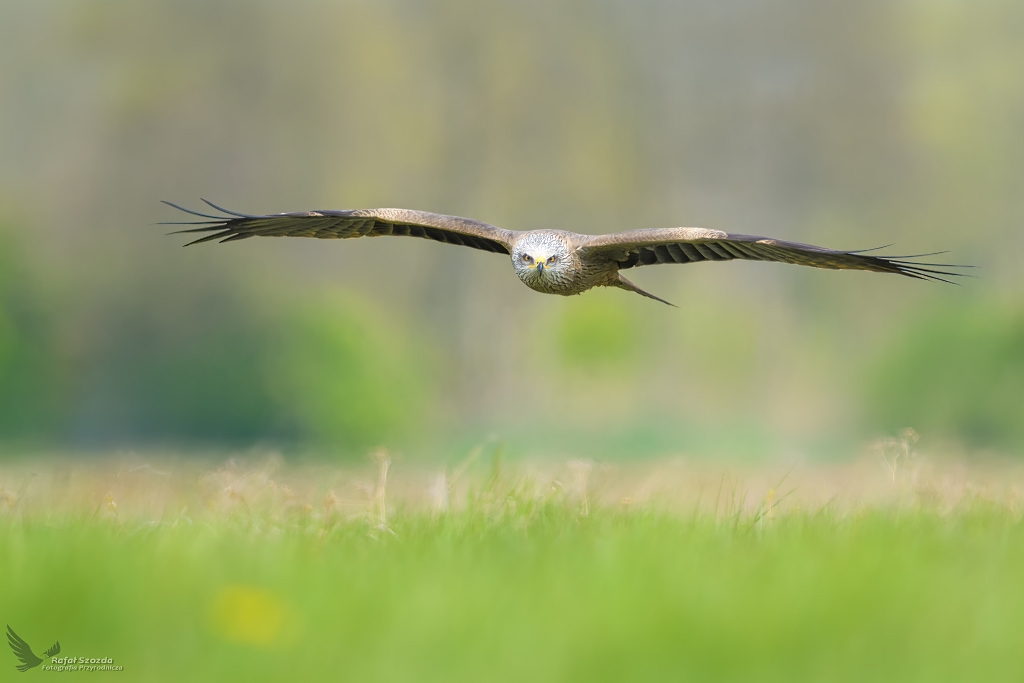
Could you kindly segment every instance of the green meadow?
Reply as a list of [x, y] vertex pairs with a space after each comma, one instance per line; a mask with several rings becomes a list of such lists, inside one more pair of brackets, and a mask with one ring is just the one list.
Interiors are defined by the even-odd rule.
[[[674, 501], [659, 492], [645, 499], [624, 497], [576, 463], [557, 476], [498, 470], [423, 479], [425, 494], [410, 480], [387, 482], [385, 472], [340, 473], [326, 469], [302, 473], [195, 469], [96, 471], [96, 465], [33, 482], [37, 495], [4, 493], [0, 523], [0, 614], [39, 654], [59, 639], [64, 657], [109, 658], [124, 671], [87, 673], [117, 680], [364, 680], [369, 681], [768, 680], [1017, 681], [1024, 675], [1024, 530], [1018, 501], [986, 488], [970, 473], [951, 485], [948, 472], [935, 476], [933, 488], [904, 472], [876, 472], [881, 498], [867, 495], [810, 506], [784, 485], [747, 496], [727, 481], [705, 497]], [[10, 677], [16, 660], [8, 653], [0, 659]], [[629, 479], [628, 473], [612, 472], [603, 482]], [[358, 492], [346, 498], [345, 481]]]

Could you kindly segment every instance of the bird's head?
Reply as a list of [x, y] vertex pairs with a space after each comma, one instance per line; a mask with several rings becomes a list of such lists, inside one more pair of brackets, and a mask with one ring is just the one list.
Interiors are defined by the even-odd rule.
[[512, 252], [512, 261], [517, 274], [523, 282], [529, 285], [537, 284], [565, 277], [574, 266], [572, 252], [568, 243], [557, 234], [549, 232], [537, 231], [524, 236], [516, 243]]

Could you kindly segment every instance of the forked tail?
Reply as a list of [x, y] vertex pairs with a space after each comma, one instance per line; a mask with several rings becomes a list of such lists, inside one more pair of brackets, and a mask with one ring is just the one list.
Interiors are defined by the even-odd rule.
[[674, 304], [643, 290], [618, 273], [617, 276], [617, 281], [611, 285], [625, 290], [637, 293], [645, 297], [655, 300], [673, 307], [679, 307]]

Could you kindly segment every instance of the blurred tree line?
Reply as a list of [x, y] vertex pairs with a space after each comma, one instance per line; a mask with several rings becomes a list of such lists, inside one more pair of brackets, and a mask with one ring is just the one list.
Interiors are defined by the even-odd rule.
[[[863, 438], [910, 425], [923, 434], [1003, 449], [1024, 446], [1024, 280], [1020, 270], [1024, 132], [1024, 9], [1016, 2], [750, 2], [469, 2], [454, 0], [319, 3], [66, 1], [42, 4], [21, 0], [0, 5], [0, 434], [5, 441], [248, 443], [267, 440], [334, 444], [355, 449], [465, 431], [570, 446], [557, 435], [619, 433], [624, 440], [680, 449], [700, 430], [801, 443], [831, 434]], [[183, 250], [151, 223], [175, 218], [156, 201], [200, 196], [248, 212], [397, 205], [472, 216], [510, 228], [560, 227], [587, 232], [686, 224], [854, 249], [896, 242], [896, 253], [952, 249], [951, 260], [984, 266], [962, 289], [880, 277], [751, 264], [642, 269], [634, 279], [682, 307], [678, 311], [613, 290], [563, 300], [526, 291], [501, 258], [412, 240], [264, 240]]]
[[0, 275], [0, 437], [12, 440], [100, 443], [114, 435], [126, 441], [233, 443], [267, 440], [307, 440], [363, 447], [400, 434], [422, 418], [427, 359], [403, 341], [407, 337], [369, 306], [345, 292], [324, 292], [290, 307], [257, 309], [246, 300], [252, 293], [228, 282], [210, 282], [208, 292], [190, 290], [174, 304], [181, 309], [168, 315], [169, 297], [159, 295], [159, 283], [137, 282], [131, 295], [113, 303], [115, 335], [77, 328], [68, 311], [80, 303], [73, 282], [48, 283], [33, 270], [7, 230], [2, 232]]

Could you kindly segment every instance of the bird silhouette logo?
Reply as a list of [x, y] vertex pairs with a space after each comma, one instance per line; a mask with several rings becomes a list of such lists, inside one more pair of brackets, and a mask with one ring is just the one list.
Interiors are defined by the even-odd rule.
[[[19, 636], [18, 636], [8, 624], [7, 629], [7, 637], [9, 644], [15, 655], [23, 664], [15, 665], [19, 671], [24, 672], [41, 664], [44, 660], [33, 653], [29, 645]], [[60, 653], [60, 645], [59, 641], [44, 652], [44, 657], [53, 657]]]

